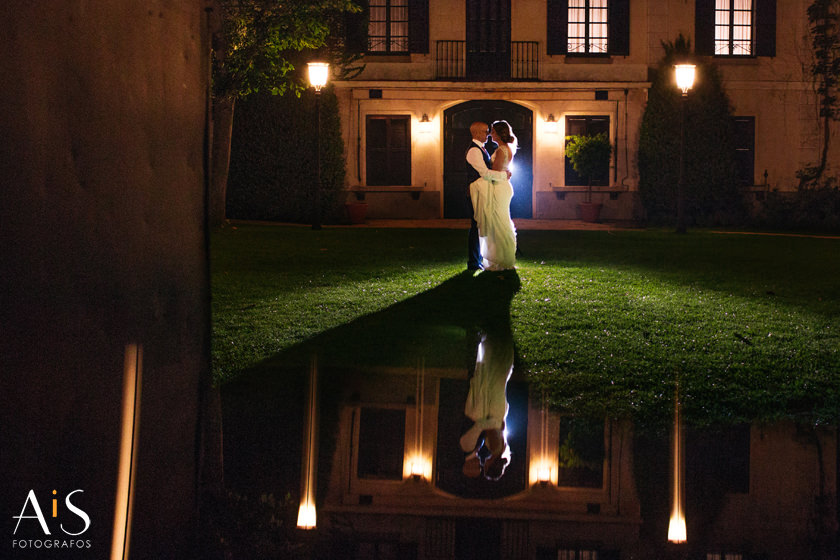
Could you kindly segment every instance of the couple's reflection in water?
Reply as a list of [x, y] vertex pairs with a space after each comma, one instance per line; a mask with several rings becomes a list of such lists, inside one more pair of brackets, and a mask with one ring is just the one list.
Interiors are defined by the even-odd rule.
[[509, 407], [506, 394], [507, 383], [513, 371], [514, 356], [513, 339], [509, 329], [495, 327], [479, 334], [479, 340], [476, 351], [476, 363], [470, 382], [464, 413], [473, 423], [460, 439], [460, 448], [466, 453], [462, 473], [469, 478], [477, 478], [483, 475], [485, 479], [495, 481], [500, 479], [511, 459], [511, 452], [507, 441], [506, 426], [505, 422]]

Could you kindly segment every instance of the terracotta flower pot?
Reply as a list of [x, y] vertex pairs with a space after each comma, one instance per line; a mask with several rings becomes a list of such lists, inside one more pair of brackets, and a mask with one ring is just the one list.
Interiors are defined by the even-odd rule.
[[603, 204], [599, 203], [593, 203], [579, 203], [578, 205], [581, 221], [594, 223], [599, 221], [600, 214]]
[[367, 203], [359, 202], [351, 203], [345, 204], [350, 222], [353, 224], [360, 224], [364, 223], [368, 205]]

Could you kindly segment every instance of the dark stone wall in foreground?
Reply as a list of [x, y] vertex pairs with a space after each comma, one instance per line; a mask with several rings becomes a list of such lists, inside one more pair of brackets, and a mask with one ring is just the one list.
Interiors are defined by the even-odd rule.
[[[0, 514], [0, 555], [16, 557], [105, 558], [110, 555], [118, 459], [124, 351], [127, 344], [143, 345], [143, 370], [132, 541], [132, 558], [187, 558], [194, 550], [200, 387], [209, 379], [209, 318], [204, 189], [204, 150], [207, 68], [204, 3], [198, 2], [109, 0], [49, 2], [14, 0], [0, 4], [0, 133], [0, 298]], [[90, 548], [83, 552], [12, 549], [12, 539], [90, 540]], [[52, 534], [45, 536], [37, 519], [24, 519], [13, 532], [30, 489], [36, 494]], [[71, 538], [59, 526], [75, 533], [84, 527], [80, 517], [65, 508], [64, 496], [80, 488], [71, 500], [90, 517], [90, 529]], [[52, 499], [58, 497], [57, 517], [52, 517]], [[35, 515], [30, 503], [25, 515]]]

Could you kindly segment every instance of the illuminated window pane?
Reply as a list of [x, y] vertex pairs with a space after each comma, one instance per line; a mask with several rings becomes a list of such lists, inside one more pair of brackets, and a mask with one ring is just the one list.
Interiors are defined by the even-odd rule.
[[390, 47], [391, 52], [408, 52], [408, 37], [398, 37], [391, 40]]
[[375, 52], [408, 52], [408, 0], [371, 0], [370, 4], [368, 36], [369, 35], [368, 50]]
[[753, 6], [752, 0], [716, 0], [715, 9], [715, 47], [714, 54], [724, 56], [748, 56], [752, 54], [752, 44]]
[[568, 19], [568, 38], [567, 49], [569, 53], [586, 54], [584, 53], [603, 54], [608, 52], [608, 19], [607, 0], [569, 0]]
[[576, 22], [585, 22], [586, 18], [586, 12], [585, 8], [571, 8], [569, 11], [569, 23]]

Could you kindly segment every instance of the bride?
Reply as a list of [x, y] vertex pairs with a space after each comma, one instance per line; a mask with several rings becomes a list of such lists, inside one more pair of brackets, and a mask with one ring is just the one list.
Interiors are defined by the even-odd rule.
[[[516, 248], [516, 232], [510, 216], [510, 205], [513, 195], [513, 189], [509, 180], [491, 182], [481, 178], [470, 184], [470, 193], [474, 210], [474, 217], [478, 225], [481, 253], [483, 257], [483, 268], [487, 270], [505, 270], [514, 268]], [[492, 123], [491, 136], [498, 145], [491, 158], [493, 171], [508, 171], [516, 150], [516, 139], [509, 124], [503, 120]]]

